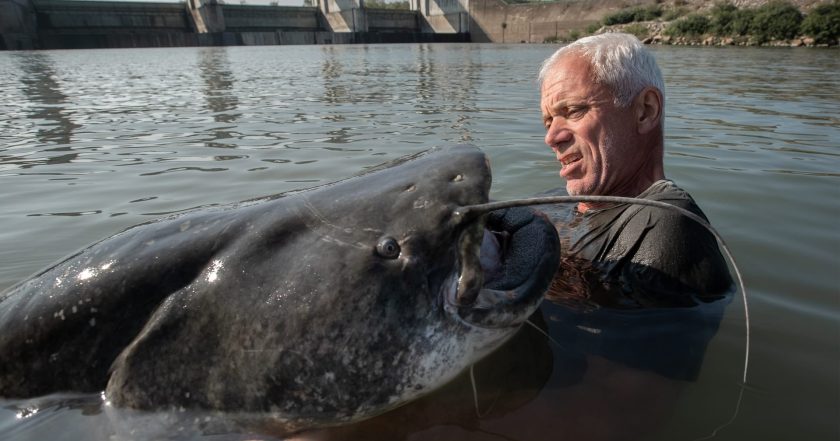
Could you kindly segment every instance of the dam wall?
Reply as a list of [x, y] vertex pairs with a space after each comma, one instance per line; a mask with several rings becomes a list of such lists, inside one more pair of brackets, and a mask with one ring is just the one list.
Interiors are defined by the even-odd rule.
[[421, 29], [426, 32], [441, 33], [445, 34], [470, 33], [469, 4], [470, 0], [409, 0], [411, 9], [419, 12], [422, 19]]
[[184, 3], [107, 2], [76, 0], [0, 0], [0, 49], [26, 49], [236, 45], [315, 44], [394, 42], [432, 42], [465, 41], [501, 43], [542, 43], [548, 40], [565, 39], [602, 19], [605, 14], [636, 5], [654, 4], [657, 0], [563, 0], [541, 3], [509, 4], [502, 0], [409, 0], [410, 10], [376, 9], [366, 7], [363, 0], [318, 0], [315, 7], [291, 7], [223, 4], [215, 0], [188, 0]]
[[181, 4], [130, 2], [101, 2], [46, 0], [34, 0], [32, 4], [36, 12], [38, 48], [50, 49], [89, 48], [183, 46], [213, 44], [212, 36], [197, 34], [191, 31], [185, 7]]
[[0, 3], [0, 50], [10, 50], [31, 49], [37, 45], [37, 20], [35, 10], [30, 0], [2, 0]]
[[294, 7], [222, 4], [212, 0], [189, 0], [185, 3], [167, 3], [67, 0], [0, 0], [0, 49], [16, 50], [27, 49], [56, 49], [233, 45], [319, 44], [405, 42], [470, 41], [467, 32], [438, 34], [425, 24], [417, 11], [363, 8], [363, 0], [325, 0], [319, 7]]
[[542, 43], [547, 39], [555, 39], [567, 37], [572, 32], [585, 30], [587, 26], [597, 23], [607, 14], [637, 5], [655, 4], [657, 0], [563, 0], [551, 2], [522, 4], [509, 4], [501, 0], [469, 0], [469, 10], [471, 42], [517, 43]]

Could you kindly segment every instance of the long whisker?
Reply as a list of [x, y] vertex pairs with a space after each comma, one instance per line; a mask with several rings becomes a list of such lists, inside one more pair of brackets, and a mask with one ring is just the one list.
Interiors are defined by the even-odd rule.
[[544, 336], [552, 343], [562, 350], [567, 350], [568, 348], [561, 344], [548, 333], [530, 320], [529, 318], [525, 323]]
[[683, 215], [696, 222], [705, 228], [713, 235], [720, 245], [726, 257], [730, 262], [735, 273], [742, 296], [745, 320], [745, 356], [742, 377], [742, 382], [746, 385], [747, 379], [750, 349], [750, 321], [747, 294], [742, 275], [732, 254], [720, 234], [704, 219], [691, 211], [660, 201], [636, 198], [612, 196], [547, 196], [486, 203], [460, 207], [456, 208], [453, 213], [454, 218], [468, 219], [488, 212], [507, 208], [551, 204], [588, 202], [593, 203], [609, 203], [643, 205], [674, 211]]

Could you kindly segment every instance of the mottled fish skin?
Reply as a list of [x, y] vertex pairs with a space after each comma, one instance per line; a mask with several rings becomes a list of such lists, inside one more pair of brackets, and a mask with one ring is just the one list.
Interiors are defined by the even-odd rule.
[[[447, 300], [456, 289], [462, 265], [461, 235], [475, 224], [452, 217], [456, 207], [487, 202], [491, 179], [487, 158], [478, 148], [464, 145], [417, 154], [352, 178], [305, 191], [227, 206], [203, 209], [137, 226], [92, 245], [0, 295], [0, 397], [31, 397], [62, 391], [95, 392], [103, 390], [111, 405], [141, 409], [182, 408], [259, 413], [290, 429], [335, 425], [374, 416], [436, 389], [507, 340], [536, 308], [556, 269], [558, 252], [554, 228], [539, 216], [532, 216], [537, 227], [539, 262], [523, 279], [525, 288], [494, 317], [492, 305], [476, 312]], [[481, 316], [481, 323], [470, 322], [473, 315]]]

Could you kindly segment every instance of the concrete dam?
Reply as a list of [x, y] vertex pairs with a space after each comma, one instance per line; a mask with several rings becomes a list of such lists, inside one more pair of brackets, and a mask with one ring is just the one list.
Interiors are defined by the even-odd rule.
[[244, 45], [388, 43], [415, 42], [468, 42], [541, 43], [550, 38], [557, 39], [598, 21], [604, 14], [630, 5], [653, 3], [657, 0], [561, 0], [553, 2], [510, 5], [503, 0], [409, 0], [410, 10], [367, 8], [364, 0], [318, 0], [314, 7], [302, 7], [223, 4], [218, 0], [188, 0], [176, 3], [64, 0], [0, 0], [0, 50], [150, 47]]
[[465, 14], [457, 0], [448, 2], [443, 8], [433, 1], [426, 0], [414, 10], [374, 9], [364, 7], [364, 0], [323, 0], [315, 7], [294, 7], [222, 4], [214, 0], [190, 0], [185, 3], [120, 2], [50, 0], [0, 0], [0, 50], [140, 47], [360, 43], [395, 42], [432, 42], [469, 41], [469, 29]]

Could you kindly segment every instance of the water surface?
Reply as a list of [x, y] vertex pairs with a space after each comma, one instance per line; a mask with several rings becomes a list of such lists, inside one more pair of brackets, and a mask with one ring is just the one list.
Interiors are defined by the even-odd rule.
[[[481, 146], [491, 158], [494, 177], [493, 198], [524, 197], [561, 184], [553, 156], [545, 145], [534, 78], [539, 62], [555, 49], [548, 45], [453, 45], [296, 46], [21, 52], [0, 52], [0, 290], [76, 250], [135, 224], [204, 205], [225, 203], [317, 185], [352, 175], [379, 163], [437, 145], [468, 142]], [[697, 381], [675, 382], [649, 377], [644, 371], [618, 370], [598, 358], [584, 361], [532, 336], [522, 359], [540, 361], [516, 365], [521, 379], [508, 389], [508, 405], [482, 413], [500, 392], [492, 380], [508, 381], [485, 364], [485, 384], [479, 376], [479, 410], [469, 387], [453, 385], [446, 413], [425, 402], [378, 424], [377, 432], [390, 439], [534, 439], [562, 434], [571, 439], [687, 439], [836, 440], [840, 435], [836, 417], [840, 414], [840, 234], [836, 225], [840, 216], [840, 58], [835, 50], [748, 48], [654, 48], [666, 78], [666, 174], [691, 193], [731, 247], [745, 276], [751, 303], [752, 340], [747, 384], [741, 388], [744, 353], [744, 310], [736, 299], [728, 307], [706, 353]], [[62, 397], [35, 405], [6, 402], [0, 413], [0, 439], [107, 439], [117, 433], [130, 440], [144, 435], [114, 427], [97, 397]], [[645, 324], [612, 317], [617, 335]], [[605, 395], [609, 382], [641, 386], [621, 388], [623, 395]], [[551, 311], [546, 312], [547, 327], [557, 326]]]

